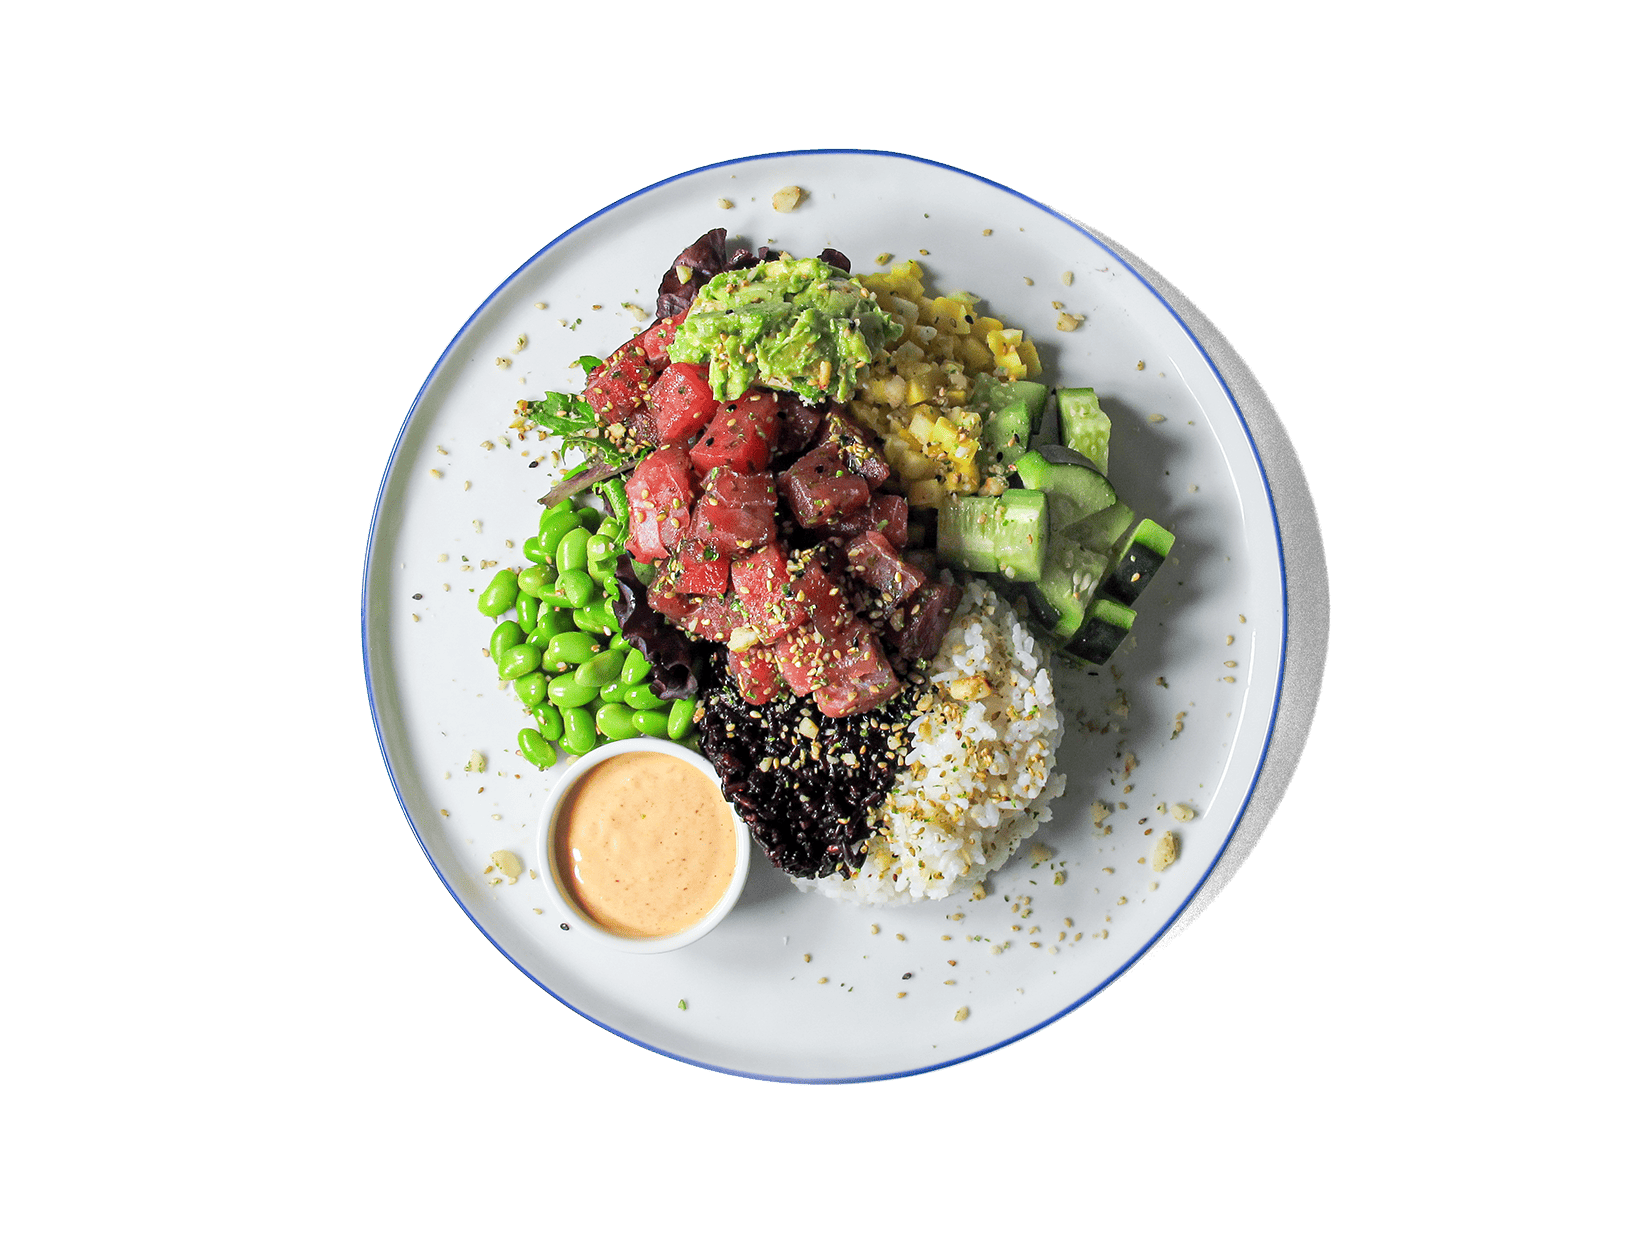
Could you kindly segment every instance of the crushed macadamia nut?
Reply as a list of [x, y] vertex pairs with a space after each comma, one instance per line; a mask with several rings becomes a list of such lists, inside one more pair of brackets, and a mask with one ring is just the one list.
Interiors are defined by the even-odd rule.
[[499, 850], [491, 854], [491, 861], [495, 866], [506, 878], [510, 885], [514, 884], [524, 869], [523, 864], [517, 855], [507, 850]]
[[1174, 833], [1168, 830], [1161, 833], [1154, 844], [1150, 859], [1150, 868], [1157, 872], [1162, 871], [1174, 862], [1177, 856], [1177, 846]]
[[784, 213], [792, 212], [801, 204], [806, 196], [806, 190], [798, 186], [790, 185], [780, 189], [772, 196], [772, 206], [776, 211]]

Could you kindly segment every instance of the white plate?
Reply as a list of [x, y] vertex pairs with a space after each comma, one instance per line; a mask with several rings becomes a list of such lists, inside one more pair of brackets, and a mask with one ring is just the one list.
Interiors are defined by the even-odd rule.
[[[516, 271], [473, 315], [437, 362], [399, 433], [380, 492], [367, 553], [362, 616], [368, 690], [390, 776], [414, 831], [444, 883], [476, 924], [519, 968], [565, 1005], [627, 1039], [686, 1062], [745, 1075], [805, 1082], [881, 1078], [951, 1064], [1020, 1038], [1080, 1005], [1126, 969], [1231, 870], [1265, 820], [1299, 750], [1318, 675], [1315, 663], [1277, 777], [1270, 760], [1287, 654], [1287, 589], [1279, 519], [1247, 419], [1261, 394], [1248, 379], [1238, 406], [1223, 377], [1237, 361], [1221, 342], [1222, 374], [1170, 304], [1117, 250], [1077, 224], [1001, 186], [952, 168], [882, 152], [826, 151], [766, 155], [695, 170], [636, 192], [570, 229]], [[575, 388], [574, 357], [609, 352], [638, 324], [623, 301], [649, 311], [667, 262], [703, 231], [715, 227], [806, 255], [833, 246], [866, 273], [881, 252], [921, 261], [931, 287], [977, 292], [990, 313], [1030, 333], [1055, 383], [1095, 386], [1115, 423], [1110, 473], [1124, 501], [1176, 531], [1176, 553], [1139, 604], [1135, 645], [1094, 678], [1060, 666], [1055, 686], [1070, 727], [1059, 758], [1070, 787], [1038, 839], [1055, 857], [1035, 869], [1025, 851], [990, 881], [986, 900], [957, 899], [897, 909], [851, 907], [795, 890], [757, 854], [742, 902], [708, 939], [666, 956], [624, 956], [560, 927], [538, 877], [510, 885], [484, 873], [491, 851], [507, 848], [529, 859], [537, 815], [550, 779], [512, 752], [523, 713], [481, 654], [491, 625], [473, 606], [483, 560], [515, 565], [556, 472], [533, 441], [502, 448], [515, 399]], [[1178, 861], [1157, 875], [1145, 860], [1163, 827], [1178, 835]], [[809, 194], [793, 214], [773, 211], [771, 193], [793, 183]], [[1052, 299], [1086, 318], [1075, 332], [1057, 332]], [[1092, 802], [1114, 806], [1109, 835], [1092, 825]], [[1261, 776], [1270, 791], [1260, 819], [1248, 810]], [[1178, 802], [1196, 812], [1187, 823], [1156, 811]], [[490, 759], [483, 775], [463, 770], [475, 748]], [[1129, 701], [1124, 718], [1110, 710], [1121, 688]], [[1031, 916], [1012, 910], [1022, 893], [1032, 895]], [[1316, 621], [1323, 639], [1323, 575]], [[1122, 752], [1138, 759], [1127, 779]]]

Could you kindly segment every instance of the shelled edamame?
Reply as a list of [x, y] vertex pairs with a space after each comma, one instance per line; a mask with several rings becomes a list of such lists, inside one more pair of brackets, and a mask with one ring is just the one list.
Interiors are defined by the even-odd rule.
[[626, 535], [623, 521], [566, 499], [542, 512], [537, 533], [522, 544], [527, 566], [499, 570], [478, 594], [477, 609], [495, 620], [488, 651], [502, 679], [509, 682], [534, 723], [517, 733], [518, 752], [541, 769], [554, 765], [559, 751], [578, 756], [606, 742], [640, 735], [685, 742], [692, 737], [695, 699], [662, 700], [650, 688], [651, 669], [642, 652], [621, 636], [614, 609], [615, 573]]

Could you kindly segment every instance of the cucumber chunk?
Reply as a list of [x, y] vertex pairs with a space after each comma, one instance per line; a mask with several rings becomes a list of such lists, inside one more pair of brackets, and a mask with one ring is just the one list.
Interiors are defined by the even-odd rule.
[[1060, 649], [1065, 655], [1095, 666], [1103, 665], [1121, 645], [1130, 631], [1136, 615], [1134, 610], [1115, 601], [1100, 597], [1092, 607], [1083, 624], [1071, 640]]
[[1040, 580], [1026, 589], [1030, 606], [1036, 620], [1043, 626], [1054, 642], [1063, 643], [1079, 632], [1107, 565], [1107, 557], [1054, 534]]
[[1026, 488], [1045, 492], [1050, 502], [1051, 528], [1055, 534], [1100, 550], [1108, 546], [1088, 542], [1084, 537], [1087, 521], [1116, 505], [1117, 498], [1112, 486], [1085, 457], [1060, 445], [1046, 444], [1039, 449], [1025, 453], [1016, 461], [1017, 472]]
[[1103, 582], [1102, 591], [1104, 595], [1124, 605], [1132, 606], [1164, 562], [1174, 544], [1174, 534], [1149, 519], [1144, 519], [1116, 551], [1112, 570]]
[[1009, 491], [1000, 497], [951, 497], [938, 509], [937, 554], [943, 562], [976, 572], [1003, 574], [1006, 578], [1026, 582], [1037, 581], [1041, 576], [1050, 535], [1047, 497], [1041, 492], [1022, 489]]
[[1058, 391], [1058, 411], [1062, 444], [1086, 456], [1106, 477], [1108, 466], [1111, 420], [1101, 408], [1097, 396], [1092, 388], [1065, 388]]
[[984, 416], [981, 433], [983, 448], [979, 461], [985, 466], [996, 463], [1008, 465], [1015, 462], [1027, 449], [1030, 441], [1039, 428], [1047, 401], [1048, 389], [1042, 384], [1026, 381], [1001, 382], [987, 374], [980, 374], [975, 381], [968, 407]]

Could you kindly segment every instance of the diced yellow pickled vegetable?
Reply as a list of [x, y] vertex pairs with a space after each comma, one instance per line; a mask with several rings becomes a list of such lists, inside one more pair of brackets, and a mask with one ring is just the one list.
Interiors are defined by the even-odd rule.
[[909, 260], [894, 265], [884, 272], [868, 275], [861, 280], [866, 287], [876, 292], [885, 291], [916, 299], [924, 294], [923, 273], [915, 261]]
[[926, 371], [908, 377], [906, 384], [906, 400], [909, 405], [916, 405], [928, 402], [945, 386], [940, 371], [935, 366], [927, 364]]
[[975, 335], [960, 337], [956, 343], [959, 356], [968, 371], [972, 373], [987, 372], [991, 371], [994, 363], [994, 357], [984, 341]]
[[909, 421], [908, 429], [922, 446], [929, 444], [937, 422], [928, 412], [921, 410], [915, 412]]
[[938, 418], [933, 423], [927, 444], [940, 448], [943, 452], [951, 454], [954, 448], [959, 442], [959, 435], [952, 421], [945, 418]]
[[972, 332], [985, 337], [990, 331], [1003, 330], [1004, 326], [1000, 320], [991, 317], [975, 315], [972, 324]]
[[924, 295], [917, 297], [916, 301], [919, 309], [919, 324], [930, 327], [935, 325], [934, 301]]
[[943, 333], [964, 335], [971, 332], [971, 326], [967, 319], [970, 313], [969, 305], [953, 297], [939, 297], [932, 301], [933, 322]]
[[1029, 340], [1025, 338], [1018, 346], [1018, 354], [1026, 368], [1026, 376], [1031, 378], [1037, 376], [1042, 372], [1042, 368], [1035, 345]]
[[911, 506], [936, 507], [942, 501], [942, 486], [934, 479], [925, 479], [910, 484], [908, 490], [908, 501]]

